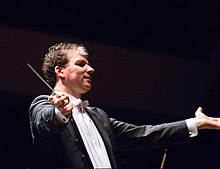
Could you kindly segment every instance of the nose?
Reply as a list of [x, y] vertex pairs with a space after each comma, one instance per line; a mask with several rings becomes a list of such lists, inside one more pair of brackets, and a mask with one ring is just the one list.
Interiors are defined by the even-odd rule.
[[90, 74], [94, 73], [95, 70], [89, 65], [87, 65], [87, 72]]

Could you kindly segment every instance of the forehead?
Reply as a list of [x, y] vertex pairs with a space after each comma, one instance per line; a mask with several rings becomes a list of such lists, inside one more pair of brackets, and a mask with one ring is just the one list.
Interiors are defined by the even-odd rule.
[[67, 51], [67, 56], [70, 61], [82, 60], [87, 61], [87, 58], [86, 60], [85, 56], [82, 55], [79, 51], [72, 49], [68, 50]]

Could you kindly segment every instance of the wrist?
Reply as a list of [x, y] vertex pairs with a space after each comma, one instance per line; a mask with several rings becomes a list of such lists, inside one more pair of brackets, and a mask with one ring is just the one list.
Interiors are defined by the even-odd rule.
[[206, 128], [204, 126], [205, 122], [204, 124], [204, 119], [196, 117], [193, 119], [195, 119], [195, 123], [197, 127], [198, 131], [199, 130]]

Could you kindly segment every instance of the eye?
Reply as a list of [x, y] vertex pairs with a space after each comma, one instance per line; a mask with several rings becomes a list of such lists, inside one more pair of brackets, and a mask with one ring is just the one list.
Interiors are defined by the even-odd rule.
[[75, 63], [77, 64], [75, 65], [81, 66], [79, 67], [84, 67], [86, 64], [87, 63], [83, 61], [79, 61]]

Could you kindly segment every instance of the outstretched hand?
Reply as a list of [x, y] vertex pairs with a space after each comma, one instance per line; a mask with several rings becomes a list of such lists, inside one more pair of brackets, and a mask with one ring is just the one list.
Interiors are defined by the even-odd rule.
[[201, 111], [203, 111], [201, 107], [199, 107], [195, 113], [195, 121], [198, 129], [211, 129], [220, 130], [220, 118], [214, 117], [210, 117], [206, 115]]

